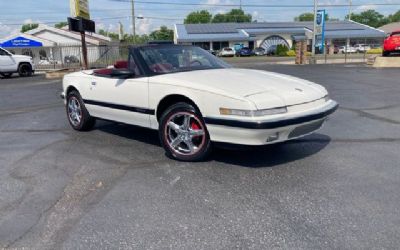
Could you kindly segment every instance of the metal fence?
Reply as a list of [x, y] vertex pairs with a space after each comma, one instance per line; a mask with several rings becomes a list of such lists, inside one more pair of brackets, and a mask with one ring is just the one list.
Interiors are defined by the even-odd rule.
[[[82, 68], [83, 65], [82, 50], [81, 46], [75, 45], [61, 45], [63, 46], [51, 47], [29, 48], [8, 48], [9, 51], [16, 54], [30, 55], [33, 59], [37, 70], [71, 69], [72, 68]], [[102, 45], [98, 46], [88, 45], [88, 58], [89, 68], [100, 68], [112, 65], [119, 60], [127, 60], [129, 51], [129, 44], [119, 44]], [[316, 55], [315, 59], [317, 63], [356, 63], [365, 62], [378, 55], [372, 55], [360, 51], [352, 53], [337, 51], [334, 55], [331, 50], [330, 53]], [[277, 62], [275, 63], [283, 62], [294, 63], [295, 57], [288, 58], [263, 56], [263, 58], [254, 59], [254, 61], [259, 62], [263, 61], [271, 63]]]
[[[16, 48], [8, 48], [9, 51], [14, 54], [19, 54], [31, 56], [36, 66], [36, 70], [46, 70], [70, 68], [82, 68], [83, 63], [82, 50], [81, 46], [77, 45], [60, 45], [62, 46], [49, 47]], [[102, 45], [96, 46], [92, 45], [88, 45], [87, 49], [88, 51], [88, 62], [90, 68], [98, 68], [113, 65], [118, 60], [127, 60], [128, 56], [129, 44], [111, 44], [109, 45]]]

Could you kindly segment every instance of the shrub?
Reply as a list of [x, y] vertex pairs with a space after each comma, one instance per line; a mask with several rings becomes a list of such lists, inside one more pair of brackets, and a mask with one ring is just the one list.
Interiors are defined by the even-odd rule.
[[286, 56], [286, 53], [290, 50], [284, 45], [280, 44], [277, 46], [276, 53], [279, 56]]
[[294, 50], [290, 50], [286, 52], [286, 56], [293, 57], [297, 56], [296, 55], [296, 52]]
[[367, 54], [382, 54], [383, 53], [383, 49], [381, 48], [374, 48], [376, 49], [371, 49], [367, 51]]

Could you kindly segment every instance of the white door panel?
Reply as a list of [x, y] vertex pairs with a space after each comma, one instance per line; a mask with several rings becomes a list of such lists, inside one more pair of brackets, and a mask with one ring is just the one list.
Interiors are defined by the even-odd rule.
[[140, 126], [149, 127], [150, 123], [150, 115], [151, 111], [148, 110], [148, 77], [132, 79], [118, 79], [106, 77], [100, 77], [94, 76], [89, 84], [85, 101], [87, 104], [89, 112], [94, 116], [100, 117], [106, 119], [118, 121], [125, 123], [138, 125]]
[[6, 72], [10, 71], [14, 71], [15, 69], [15, 62], [12, 56], [6, 55], [0, 55], [0, 63], [1, 71]]

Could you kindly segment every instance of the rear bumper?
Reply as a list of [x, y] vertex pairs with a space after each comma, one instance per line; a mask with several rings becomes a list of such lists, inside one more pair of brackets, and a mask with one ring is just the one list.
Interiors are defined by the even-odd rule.
[[311, 112], [307, 112], [300, 116], [290, 117], [275, 119], [255, 121], [249, 121], [204, 117], [212, 141], [220, 142], [247, 145], [266, 145], [298, 138], [312, 133], [321, 128], [328, 116], [337, 110], [338, 104], [333, 101], [329, 101], [331, 102], [327, 105]]

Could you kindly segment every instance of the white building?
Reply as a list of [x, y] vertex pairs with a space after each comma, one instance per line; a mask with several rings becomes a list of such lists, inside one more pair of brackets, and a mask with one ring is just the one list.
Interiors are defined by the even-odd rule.
[[[219, 23], [197, 24], [179, 24], [175, 25], [175, 33], [174, 38], [176, 44], [191, 44], [196, 45], [208, 50], [219, 50], [224, 47], [230, 47], [243, 46], [253, 48], [262, 46], [265, 50], [269, 50], [271, 46], [284, 45], [290, 49], [296, 41], [303, 40], [311, 41], [312, 37], [313, 22], [266, 22], [264, 23]], [[346, 44], [354, 44], [359, 43], [376, 44], [382, 43], [385, 34], [383, 31], [358, 23], [351, 21], [326, 21], [325, 36], [327, 44], [333, 44], [337, 46], [342, 46]]]
[[[70, 63], [79, 63], [82, 61], [81, 48], [81, 37], [80, 33], [70, 31], [66, 28], [60, 29], [40, 24], [38, 28], [19, 34], [10, 36], [0, 40], [0, 46], [3, 47], [13, 53], [28, 55], [32, 56], [37, 65], [55, 64], [60, 65]], [[111, 38], [93, 33], [86, 33], [86, 40], [88, 48], [88, 58], [89, 62], [93, 63], [101, 59], [105, 55], [109, 56], [110, 48], [107, 46], [111, 44]]]

